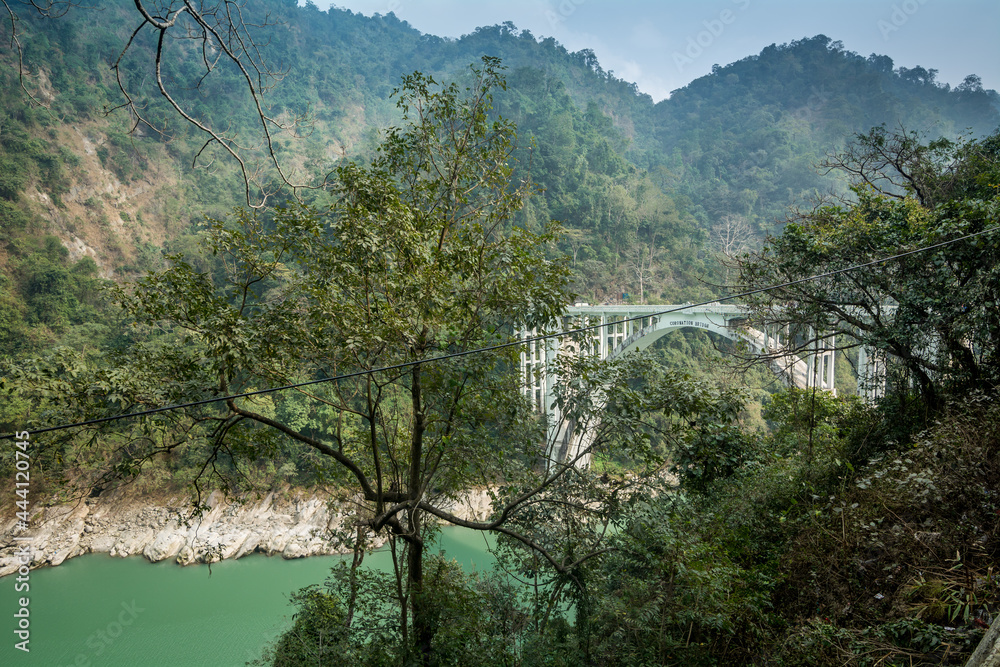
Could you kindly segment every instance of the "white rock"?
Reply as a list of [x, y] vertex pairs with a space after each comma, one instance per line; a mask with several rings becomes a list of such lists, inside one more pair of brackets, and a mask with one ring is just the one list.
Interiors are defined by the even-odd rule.
[[[176, 497], [160, 503], [151, 500], [107, 496], [35, 510], [30, 518], [31, 529], [25, 534], [31, 537], [32, 566], [57, 565], [79, 554], [97, 552], [123, 557], [140, 553], [153, 562], [173, 558], [180, 564], [217, 561], [223, 558], [237, 558], [256, 552], [288, 558], [349, 552], [332, 531], [354, 520], [356, 503], [351, 501], [340, 508], [331, 507], [325, 495], [299, 492], [293, 497], [270, 494], [261, 499], [249, 499], [245, 504], [229, 500], [221, 492], [215, 491], [204, 500], [210, 511], [185, 523], [190, 511], [190, 506], [179, 506]], [[465, 519], [482, 520], [490, 515], [490, 499], [487, 491], [473, 491], [451, 505], [448, 510]], [[18, 570], [17, 546], [13, 540], [17, 522], [13, 516], [0, 525], [0, 555], [0, 577]], [[384, 543], [384, 536], [373, 541], [376, 547]]]
[[176, 524], [173, 529], [167, 528], [162, 531], [154, 538], [153, 542], [147, 545], [143, 550], [143, 555], [152, 562], [158, 562], [174, 556], [178, 553], [185, 544], [185, 537], [177, 531]]

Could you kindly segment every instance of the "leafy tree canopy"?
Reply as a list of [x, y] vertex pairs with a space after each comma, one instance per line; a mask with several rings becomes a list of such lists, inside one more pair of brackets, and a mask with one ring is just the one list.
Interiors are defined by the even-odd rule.
[[[497, 59], [486, 58], [461, 84], [440, 85], [420, 72], [405, 77], [397, 95], [405, 124], [387, 131], [370, 165], [350, 163], [337, 168], [333, 202], [325, 206], [289, 205], [264, 215], [245, 212], [206, 223], [207, 247], [220, 261], [207, 271], [182, 254], [169, 256], [170, 266], [115, 291], [118, 303], [143, 334], [106, 364], [61, 349], [51, 358], [11, 369], [7, 379], [22, 395], [37, 400], [43, 421], [63, 423], [173, 403], [242, 395], [144, 418], [130, 427], [115, 423], [87, 427], [38, 453], [38, 460], [91, 450], [99, 461], [93, 486], [139, 475], [147, 462], [161, 454], [200, 462], [195, 488], [209, 481], [232, 491], [254, 486], [253, 466], [261, 461], [284, 462], [290, 451], [307, 450], [295, 463], [314, 463], [320, 475], [359, 505], [357, 540], [369, 531], [388, 534], [396, 556], [403, 646], [420, 664], [433, 662], [435, 638], [442, 630], [424, 575], [425, 550], [436, 521], [502, 533], [539, 553], [548, 565], [565, 574], [600, 551], [600, 530], [592, 545], [569, 549], [518, 530], [517, 517], [552, 505], [592, 514], [614, 490], [596, 491], [589, 476], [562, 462], [541, 463], [546, 431], [521, 393], [515, 346], [464, 355], [468, 351], [519, 340], [519, 327], [545, 327], [557, 320], [570, 297], [567, 262], [551, 258], [555, 227], [536, 234], [514, 224], [514, 216], [532, 192], [529, 182], [512, 180], [514, 125], [489, 115], [493, 90], [504, 85]], [[495, 488], [494, 517], [480, 521], [461, 519], [449, 508], [459, 493], [488, 484]], [[262, 396], [244, 396], [256, 390], [336, 376], [343, 378]], [[574, 415], [593, 413], [603, 407], [585, 392], [566, 400], [579, 403]], [[628, 392], [627, 375], [619, 371], [606, 396]], [[635, 459], [648, 459], [646, 438], [633, 437]]]
[[818, 336], [843, 348], [863, 346], [888, 357], [913, 380], [927, 408], [939, 408], [943, 391], [993, 388], [1000, 379], [1000, 273], [997, 268], [1000, 238], [994, 231], [1000, 224], [1000, 134], [979, 140], [921, 142], [916, 133], [891, 132], [881, 127], [859, 136], [851, 148], [828, 163], [830, 168], [848, 172], [854, 179], [852, 200], [824, 204], [791, 220], [780, 236], [770, 238], [761, 251], [747, 254], [741, 262], [741, 283], [746, 290], [798, 280], [926, 247], [939, 246], [898, 259], [774, 290], [752, 297], [753, 319], [772, 326], [813, 327], [798, 340], [804, 348], [812, 345]]

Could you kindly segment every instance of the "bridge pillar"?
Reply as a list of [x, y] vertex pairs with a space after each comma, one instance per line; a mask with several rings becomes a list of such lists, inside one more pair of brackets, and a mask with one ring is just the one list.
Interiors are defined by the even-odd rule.
[[[832, 339], [824, 338], [816, 341], [814, 349], [807, 357], [806, 388], [814, 387], [831, 392], [836, 396], [835, 381], [835, 351]], [[811, 328], [809, 332], [810, 337], [816, 335]]]
[[546, 372], [545, 389], [542, 408], [546, 416], [547, 428], [547, 435], [546, 468], [550, 467], [553, 460], [557, 460], [561, 449], [560, 444], [566, 437], [565, 431], [567, 426], [554, 397], [554, 391], [558, 377], [554, 370], [556, 357], [558, 353], [556, 346], [561, 344], [561, 339], [546, 339], [545, 356]]
[[886, 368], [885, 361], [873, 350], [866, 346], [860, 346], [858, 354], [857, 394], [867, 403], [872, 404], [885, 395], [886, 375]]

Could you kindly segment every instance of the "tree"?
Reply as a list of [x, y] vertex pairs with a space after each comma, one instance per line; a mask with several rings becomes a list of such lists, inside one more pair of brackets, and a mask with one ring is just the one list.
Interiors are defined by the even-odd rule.
[[[852, 147], [827, 161], [828, 168], [846, 172], [853, 178], [853, 200], [826, 203], [789, 221], [780, 236], [768, 239], [763, 249], [740, 262], [740, 289], [748, 291], [807, 278], [870, 262], [877, 262], [863, 269], [828, 275], [754, 295], [750, 300], [751, 321], [770, 326], [799, 328], [798, 349], [809, 350], [821, 339], [847, 350], [862, 345], [886, 355], [912, 379], [927, 410], [941, 407], [943, 391], [994, 387], [1000, 379], [1000, 268], [1000, 236], [991, 232], [1000, 222], [997, 184], [1000, 180], [1000, 134], [977, 140], [938, 140], [923, 144], [915, 133], [891, 132], [880, 126], [857, 138]], [[908, 251], [917, 252], [885, 263], [876, 260]], [[920, 249], [942, 244], [926, 252]]]
[[[502, 83], [495, 60], [487, 59], [464, 97], [456, 84], [435, 92], [433, 80], [418, 73], [404, 78], [399, 104], [410, 126], [389, 131], [372, 166], [348, 165], [337, 171], [339, 200], [326, 212], [297, 206], [275, 212], [272, 232], [258, 219], [241, 215], [235, 228], [216, 222], [211, 228], [213, 251], [229, 255], [229, 295], [215, 297], [207, 310], [195, 295], [206, 286], [179, 261], [173, 271], [143, 280], [127, 306], [137, 317], [188, 324], [219, 365], [219, 392], [232, 393], [265, 382], [271, 386], [331, 373], [399, 365], [403, 367], [309, 390], [313, 398], [337, 417], [319, 429], [298, 427], [241, 401], [229, 400], [227, 420], [248, 421], [273, 429], [328, 456], [350, 475], [371, 510], [369, 525], [376, 532], [386, 528], [405, 544], [404, 638], [407, 612], [412, 614], [413, 646], [426, 660], [436, 628], [423, 598], [423, 568], [427, 516], [455, 519], [441, 504], [476, 483], [489, 483], [508, 457], [532, 459], [530, 431], [514, 375], [497, 373], [495, 367], [513, 362], [509, 351], [426, 364], [433, 358], [510, 340], [515, 325], [540, 326], [555, 317], [566, 300], [564, 266], [544, 258], [552, 234], [536, 236], [508, 225], [529, 189], [508, 185], [514, 128], [504, 121], [488, 121], [491, 90]], [[293, 275], [271, 295], [254, 289], [256, 284], [272, 280], [282, 265], [294, 266]]]
[[[465, 353], [518, 340], [519, 327], [545, 327], [557, 319], [567, 301], [568, 269], [563, 259], [549, 259], [556, 229], [536, 235], [510, 223], [531, 190], [530, 183], [510, 183], [514, 127], [504, 119], [490, 120], [491, 92], [504, 84], [497, 59], [486, 58], [463, 91], [457, 84], [441, 86], [419, 72], [404, 78], [398, 95], [406, 125], [388, 130], [371, 165], [348, 164], [337, 169], [334, 203], [322, 208], [293, 204], [264, 215], [242, 211], [229, 220], [207, 222], [207, 246], [219, 260], [217, 270], [201, 272], [185, 256], [170, 256], [171, 266], [115, 293], [124, 311], [143, 329], [167, 333], [118, 353], [115, 365], [96, 367], [63, 350], [60, 358], [11, 371], [11, 381], [25, 392], [52, 398], [41, 412], [50, 424], [198, 399], [208, 400], [338, 375], [341, 379], [263, 396], [244, 396], [147, 417], [130, 428], [94, 424], [75, 437], [117, 443], [107, 462], [110, 475], [137, 476], [145, 462], [162, 453], [201, 461], [195, 488], [209, 481], [233, 490], [247, 487], [252, 462], [280, 458], [296, 445], [318, 457], [324, 478], [338, 483], [361, 508], [360, 527], [389, 536], [396, 563], [402, 642], [420, 664], [433, 662], [435, 635], [441, 629], [423, 582], [426, 547], [436, 521], [502, 533], [526, 544], [558, 571], [567, 573], [602, 549], [559, 552], [507, 527], [521, 514], [547, 504], [585, 507], [588, 501], [555, 492], [566, 474], [584, 475], [570, 462], [540, 465], [546, 431], [521, 392], [516, 347]], [[465, 521], [450, 510], [453, 499], [470, 487], [502, 484], [495, 493], [494, 516], [486, 521]]]
[[638, 283], [638, 303], [645, 303], [647, 286], [653, 283], [656, 269], [655, 260], [658, 253], [654, 246], [637, 243], [631, 250], [631, 257], [628, 265]]
[[711, 228], [711, 242], [717, 252], [722, 254], [726, 259], [732, 259], [747, 249], [752, 243], [754, 236], [750, 221], [744, 216], [736, 214], [727, 214]]
[[754, 235], [751, 223], [745, 216], [737, 214], [727, 214], [711, 228], [710, 241], [714, 249], [720, 256], [719, 261], [725, 267], [724, 284], [729, 284], [731, 267], [736, 257], [747, 250], [752, 245]]

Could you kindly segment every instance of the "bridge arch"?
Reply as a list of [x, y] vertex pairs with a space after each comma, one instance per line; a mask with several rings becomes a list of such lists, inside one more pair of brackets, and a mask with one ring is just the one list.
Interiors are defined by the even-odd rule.
[[744, 342], [746, 337], [741, 337], [731, 324], [718, 322], [711, 318], [685, 319], [675, 319], [668, 315], [652, 323], [634, 332], [608, 354], [606, 358], [616, 358], [623, 355], [644, 350], [651, 346], [667, 334], [679, 330], [689, 329], [710, 332], [735, 342]]
[[[697, 306], [690, 305], [615, 306], [578, 303], [566, 309], [564, 316], [565, 331], [595, 325], [588, 351], [601, 359], [610, 359], [645, 349], [671, 331], [688, 328], [703, 330], [745, 345], [750, 353], [770, 355], [774, 369], [788, 382], [803, 388], [813, 386], [834, 392], [834, 354], [832, 349], [817, 350], [804, 360], [791, 353], [783, 354], [784, 346], [779, 335], [754, 330], [745, 326], [747, 310], [741, 306], [715, 303]], [[576, 347], [549, 339], [530, 343], [521, 355], [521, 371], [526, 393], [540, 412], [546, 413], [549, 426], [548, 459], [560, 461], [573, 460], [590, 445], [586, 433], [575, 433], [574, 425], [560, 415], [554, 399], [554, 390], [559, 379], [554, 369], [559, 354], [576, 353]], [[530, 338], [536, 332], [523, 332], [524, 338]]]

